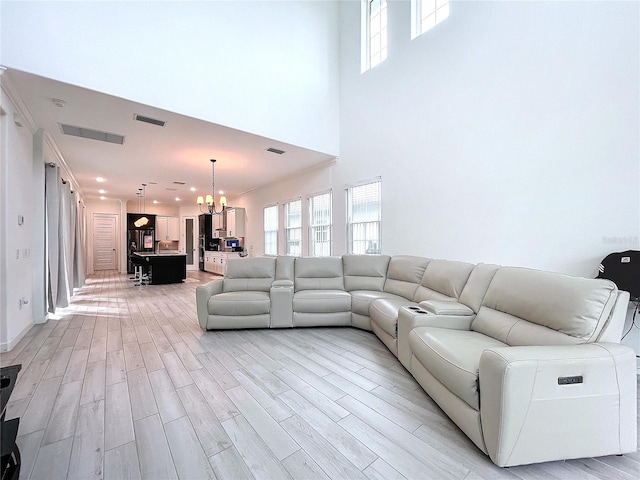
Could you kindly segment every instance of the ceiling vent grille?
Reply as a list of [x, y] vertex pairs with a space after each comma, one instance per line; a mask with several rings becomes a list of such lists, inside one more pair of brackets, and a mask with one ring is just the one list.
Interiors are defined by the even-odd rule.
[[166, 123], [165, 121], [160, 120], [137, 114], [135, 114], [134, 119], [141, 122], [152, 124], [158, 126], [164, 127]]
[[265, 150], [272, 153], [278, 154], [280, 155], [285, 153], [285, 151], [271, 147]]
[[64, 124], [60, 124], [61, 129], [64, 134], [89, 139], [122, 145], [124, 144], [124, 136], [96, 130], [80, 127]]

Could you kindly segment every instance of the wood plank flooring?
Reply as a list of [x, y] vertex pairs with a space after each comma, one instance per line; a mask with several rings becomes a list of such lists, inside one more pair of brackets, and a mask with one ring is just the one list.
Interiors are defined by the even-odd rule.
[[34, 327], [11, 352], [0, 354], [1, 365], [22, 364], [22, 370], [8, 407], [7, 418], [21, 417], [18, 441], [22, 452], [21, 479], [289, 479], [608, 479], [640, 479], [640, 454], [555, 462], [504, 469], [495, 466], [454, 425], [372, 333], [350, 328], [323, 328], [203, 332], [197, 324], [194, 288], [215, 278], [209, 274], [191, 271], [185, 284], [135, 287], [127, 276], [108, 271], [89, 277], [67, 309], [59, 311], [60, 318]]

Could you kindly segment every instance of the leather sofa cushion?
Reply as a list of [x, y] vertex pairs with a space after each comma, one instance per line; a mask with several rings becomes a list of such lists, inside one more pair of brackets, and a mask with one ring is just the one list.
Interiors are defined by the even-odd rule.
[[384, 287], [389, 262], [391, 257], [387, 255], [344, 255], [342, 258], [343, 264], [345, 289], [348, 291], [359, 290], [382, 291]]
[[293, 312], [318, 313], [350, 312], [351, 308], [351, 297], [349, 293], [341, 290], [304, 290], [295, 293], [293, 299]]
[[223, 282], [223, 292], [246, 291], [259, 291], [268, 292], [275, 277], [275, 268], [276, 263], [275, 258], [265, 257], [253, 257], [255, 258], [237, 259], [232, 259], [227, 262], [226, 272]]
[[479, 411], [479, 395], [478, 382], [480, 358], [484, 349], [507, 346], [503, 343], [477, 332], [462, 330], [455, 330], [432, 327], [419, 327], [412, 330], [409, 335], [409, 343], [412, 354], [416, 357], [411, 362], [418, 360], [429, 372], [433, 376], [452, 393], [464, 401], [473, 408]]
[[460, 296], [467, 281], [475, 265], [469, 263], [456, 261], [433, 259], [427, 266], [419, 287], [418, 288], [413, 299], [418, 303], [425, 300], [439, 300], [452, 299], [457, 300]]
[[399, 309], [403, 306], [417, 305], [416, 303], [403, 297], [394, 295], [379, 299], [374, 300], [369, 307], [369, 313], [372, 322], [376, 324], [384, 331], [394, 338], [397, 338], [397, 325]]
[[308, 290], [344, 290], [343, 266], [341, 257], [297, 257], [295, 260], [294, 273], [295, 277], [294, 284], [295, 291]]
[[617, 298], [617, 288], [613, 282], [601, 279], [589, 279], [562, 274], [515, 267], [502, 267], [495, 274], [490, 284], [479, 311], [471, 326], [472, 330], [483, 333], [509, 345], [540, 345], [584, 343], [595, 341], [608, 319]]
[[207, 305], [209, 315], [229, 316], [234, 315], [242, 316], [266, 314], [270, 313], [270, 301], [269, 292], [253, 291], [238, 291], [223, 293], [211, 296]]
[[431, 259], [421, 257], [402, 255], [398, 255], [391, 258], [387, 272], [387, 277], [384, 287], [385, 292], [401, 296], [412, 301], [416, 291], [423, 277], [426, 268]]
[[352, 312], [369, 317], [370, 313], [370, 306], [372, 302], [378, 299], [400, 299], [405, 302], [409, 302], [403, 297], [399, 297], [396, 295], [380, 291], [358, 290], [349, 292], [352, 298]]

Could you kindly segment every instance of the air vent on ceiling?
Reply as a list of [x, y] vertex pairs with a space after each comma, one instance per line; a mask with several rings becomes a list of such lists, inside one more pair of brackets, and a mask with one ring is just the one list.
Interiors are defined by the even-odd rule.
[[174, 181], [171, 183], [178, 185], [185, 185], [185, 182], [178, 181]]
[[173, 188], [168, 188], [168, 187], [164, 190], [171, 191], [177, 191], [177, 189]]
[[74, 136], [117, 144], [124, 145], [124, 136], [96, 130], [80, 127], [64, 124], [60, 124], [61, 129], [64, 134]]
[[134, 119], [138, 121], [164, 127], [166, 122], [161, 120], [155, 119], [145, 116], [137, 114], [135, 114]]
[[278, 154], [280, 155], [285, 153], [285, 151], [281, 150], [271, 147], [265, 150], [272, 153]]

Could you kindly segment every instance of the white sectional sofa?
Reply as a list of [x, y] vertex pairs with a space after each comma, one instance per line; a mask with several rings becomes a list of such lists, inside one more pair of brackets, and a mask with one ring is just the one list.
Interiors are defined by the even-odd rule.
[[203, 329], [274, 328], [321, 326], [352, 326], [374, 332], [440, 407], [496, 465], [505, 466], [634, 452], [637, 447], [636, 361], [633, 349], [619, 345], [630, 296], [607, 280], [585, 278], [521, 268], [405, 256], [349, 255], [319, 258], [267, 257], [229, 260], [225, 277], [196, 289], [198, 319]]

